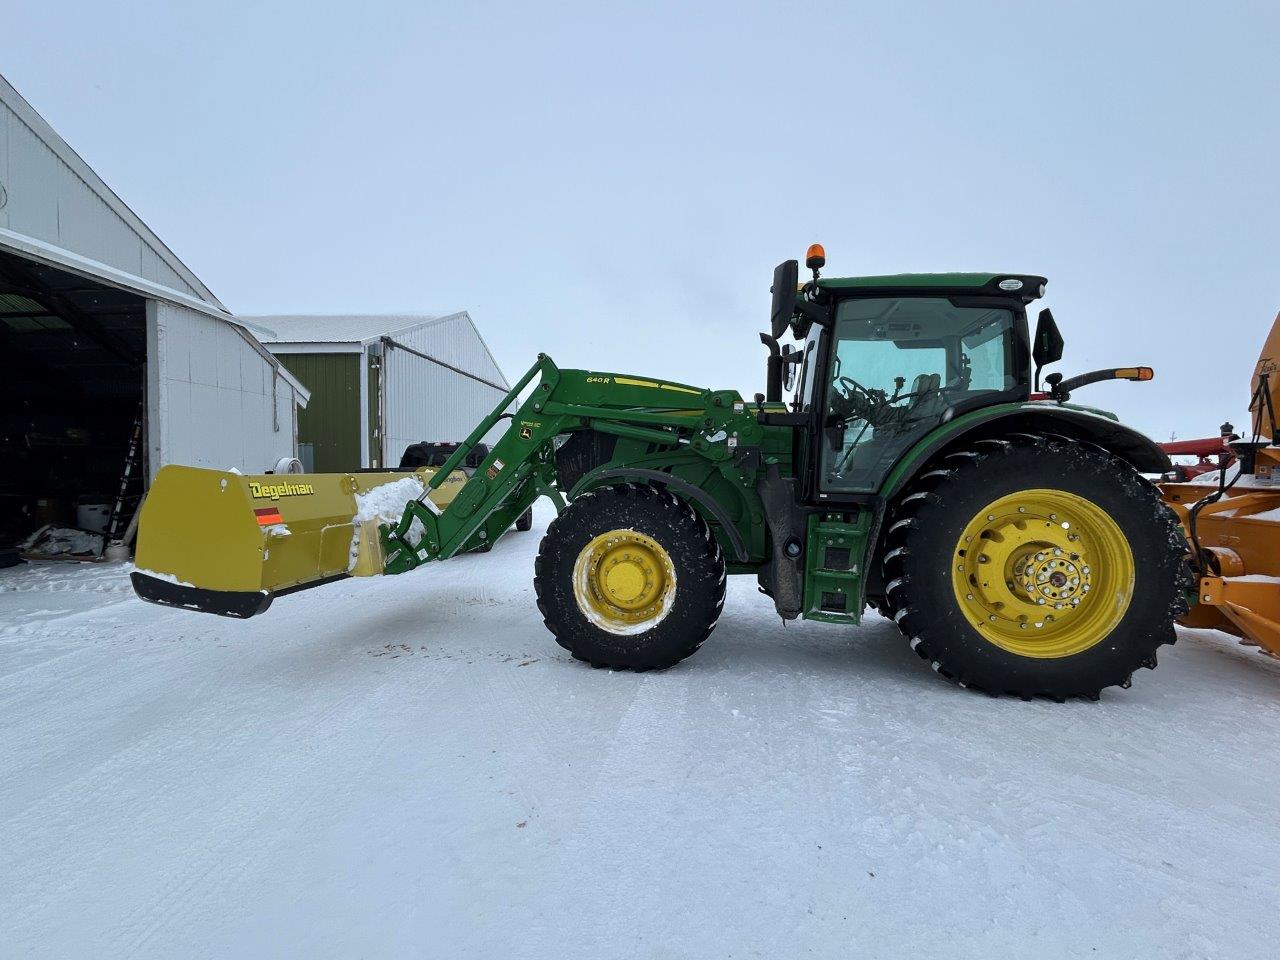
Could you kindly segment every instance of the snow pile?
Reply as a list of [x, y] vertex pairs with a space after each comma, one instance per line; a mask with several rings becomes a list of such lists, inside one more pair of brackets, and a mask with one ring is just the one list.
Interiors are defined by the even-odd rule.
[[[1234, 489], [1252, 488], [1271, 489], [1280, 489], [1280, 479], [1269, 479], [1252, 474], [1240, 475], [1240, 465], [1238, 461], [1227, 469], [1225, 479], [1226, 484], [1232, 484]], [[1194, 485], [1215, 487], [1219, 486], [1221, 470], [1214, 469], [1191, 479], [1188, 483]]]
[[353, 519], [357, 523], [366, 520], [376, 520], [389, 523], [397, 522], [402, 516], [407, 503], [420, 497], [426, 488], [417, 476], [407, 476], [400, 479], [376, 487], [363, 494], [356, 493], [357, 512]]
[[263, 533], [270, 537], [286, 537], [291, 535], [291, 532], [286, 524], [282, 523], [268, 525], [263, 528]]
[[27, 554], [47, 556], [101, 556], [104, 539], [101, 534], [70, 528], [65, 528], [48, 525], [38, 530], [20, 544], [20, 549]]
[[[408, 476], [375, 487], [364, 493], [355, 494], [357, 511], [353, 518], [354, 530], [350, 550], [349, 569], [353, 569], [356, 563], [361, 532], [361, 524], [366, 521], [374, 521], [391, 524], [398, 523], [402, 517], [407, 503], [420, 497], [425, 490], [425, 486], [417, 476]], [[411, 542], [417, 543], [426, 531], [420, 520], [415, 519], [410, 527], [409, 536]]]

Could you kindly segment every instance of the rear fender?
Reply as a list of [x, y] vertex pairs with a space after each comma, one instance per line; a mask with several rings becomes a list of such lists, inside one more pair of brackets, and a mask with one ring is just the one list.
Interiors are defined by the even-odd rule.
[[1157, 443], [1137, 430], [1098, 414], [1041, 402], [1002, 404], [961, 416], [926, 435], [901, 458], [887, 477], [880, 494], [889, 500], [904, 488], [918, 472], [945, 450], [973, 440], [1015, 433], [1064, 436], [1079, 441], [1093, 444], [1129, 463], [1140, 472], [1148, 474], [1163, 474], [1172, 468], [1170, 459]]

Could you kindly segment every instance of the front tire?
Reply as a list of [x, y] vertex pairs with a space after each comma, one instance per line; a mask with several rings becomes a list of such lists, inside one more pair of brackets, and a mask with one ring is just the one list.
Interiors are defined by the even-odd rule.
[[696, 652], [715, 626], [724, 603], [726, 572], [724, 558], [707, 524], [691, 507], [671, 494], [647, 486], [634, 484], [603, 488], [581, 495], [551, 523], [539, 547], [534, 585], [539, 607], [548, 629], [575, 658], [596, 666], [639, 671], [668, 668]]
[[1067, 439], [1020, 436], [976, 442], [970, 449], [952, 453], [924, 472], [895, 504], [882, 556], [887, 610], [922, 658], [944, 677], [988, 693], [1063, 700], [1069, 697], [1096, 699], [1106, 686], [1128, 686], [1136, 668], [1155, 668], [1157, 647], [1176, 640], [1172, 620], [1184, 610], [1185, 542], [1157, 490], [1126, 463], [1100, 449]]

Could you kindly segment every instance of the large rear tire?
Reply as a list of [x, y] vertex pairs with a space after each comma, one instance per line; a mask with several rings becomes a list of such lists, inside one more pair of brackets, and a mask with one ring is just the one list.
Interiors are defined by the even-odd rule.
[[558, 642], [576, 658], [596, 666], [639, 671], [667, 668], [693, 654], [710, 634], [724, 605], [726, 569], [722, 553], [706, 522], [687, 504], [665, 491], [635, 484], [604, 488], [581, 495], [551, 523], [539, 547], [534, 585], [543, 620]]
[[895, 620], [918, 654], [944, 677], [997, 696], [1097, 699], [1103, 688], [1127, 685], [1138, 667], [1155, 668], [1157, 647], [1175, 641], [1173, 619], [1185, 611], [1185, 543], [1173, 514], [1161, 501], [1157, 490], [1128, 464], [1103, 450], [1063, 438], [1019, 435], [977, 442], [969, 449], [952, 453], [924, 472], [894, 505], [883, 554], [887, 614]]

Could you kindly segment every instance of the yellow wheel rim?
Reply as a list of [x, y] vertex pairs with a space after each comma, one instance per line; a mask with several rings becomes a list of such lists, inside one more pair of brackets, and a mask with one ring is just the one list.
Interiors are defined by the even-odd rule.
[[674, 565], [668, 552], [653, 538], [630, 529], [615, 529], [596, 536], [580, 552], [575, 562], [573, 582], [577, 605], [590, 622], [607, 631], [620, 634], [638, 633], [650, 628], [665, 618], [674, 601], [676, 586]]
[[968, 622], [988, 641], [1005, 650], [1025, 657], [1060, 658], [1082, 653], [1104, 639], [1121, 621], [1134, 595], [1135, 563], [1126, 537], [1107, 512], [1090, 501], [1059, 489], [1030, 489], [999, 498], [980, 510], [964, 528], [953, 553], [952, 580], [956, 598]]

